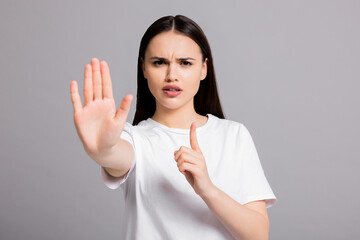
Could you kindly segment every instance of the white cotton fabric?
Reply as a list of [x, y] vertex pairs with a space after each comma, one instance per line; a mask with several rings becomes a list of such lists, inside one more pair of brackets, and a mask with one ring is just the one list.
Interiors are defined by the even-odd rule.
[[[131, 143], [135, 151], [135, 159], [129, 172], [124, 178], [115, 178], [110, 175], [101, 167], [102, 178], [106, 186], [112, 189], [120, 188], [124, 194], [124, 199], [119, 200], [125, 203], [124, 219], [120, 239], [148, 239], [205, 239], [209, 240], [234, 239], [231, 235], [203, 201], [195, 192], [184, 176], [178, 169], [173, 152], [183, 146], [190, 147], [190, 129], [169, 128], [149, 118], [142, 121], [136, 127], [127, 122], [120, 137]], [[277, 200], [265, 176], [252, 138], [248, 130], [243, 124], [233, 121], [219, 118], [211, 114], [207, 114], [208, 120], [206, 124], [196, 129], [198, 143], [205, 158], [210, 178], [215, 185], [235, 200], [242, 204], [258, 200], [266, 200], [267, 208], [273, 205]]]

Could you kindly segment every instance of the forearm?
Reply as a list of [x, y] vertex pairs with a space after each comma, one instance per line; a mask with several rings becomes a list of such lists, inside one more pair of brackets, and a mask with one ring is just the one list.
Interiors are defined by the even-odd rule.
[[102, 152], [94, 154], [88, 154], [93, 160], [103, 167], [106, 168], [109, 173], [114, 176], [121, 176], [125, 174], [129, 169], [132, 163], [134, 156], [134, 152], [132, 147], [130, 143], [122, 139], [120, 139], [118, 143], [112, 148]]
[[228, 195], [222, 191], [218, 188], [214, 186], [213, 190], [209, 191], [207, 195], [202, 197], [205, 202], [209, 208], [217, 217], [228, 230], [236, 239], [247, 240], [267, 240], [269, 233], [269, 226], [268, 219], [266, 218], [260, 213], [250, 209], [247, 207], [237, 202]]

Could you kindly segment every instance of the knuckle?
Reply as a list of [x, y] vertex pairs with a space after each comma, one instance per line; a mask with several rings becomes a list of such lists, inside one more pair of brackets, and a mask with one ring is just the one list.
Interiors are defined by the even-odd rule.
[[179, 154], [181, 155], [179, 157], [182, 159], [186, 159], [187, 157], [187, 153], [183, 152]]
[[184, 165], [180, 165], [179, 168], [180, 171], [185, 171], [185, 166]]

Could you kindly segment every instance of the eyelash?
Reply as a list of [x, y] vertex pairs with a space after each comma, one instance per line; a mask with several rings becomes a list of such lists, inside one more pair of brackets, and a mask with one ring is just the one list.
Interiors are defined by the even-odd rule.
[[[191, 62], [187, 61], [182, 61], [181, 64], [185, 66], [190, 66], [193, 64]], [[154, 60], [153, 65], [158, 66], [164, 63], [164, 61], [155, 61]]]
[[185, 62], [185, 66], [191, 66], [193, 64], [191, 62], [187, 61], [183, 61], [182, 63], [184, 64]]
[[[153, 65], [157, 66], [160, 65], [165, 61], [154, 61], [153, 64]], [[159, 63], [160, 63], [160, 64], [159, 65]]]

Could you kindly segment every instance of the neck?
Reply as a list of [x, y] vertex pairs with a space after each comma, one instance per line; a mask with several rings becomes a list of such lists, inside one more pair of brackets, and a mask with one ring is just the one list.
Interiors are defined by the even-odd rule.
[[207, 123], [207, 117], [201, 115], [197, 113], [196, 112], [193, 106], [190, 108], [168, 109], [157, 106], [154, 114], [151, 118], [156, 121], [170, 128], [190, 129], [192, 122], [195, 122], [197, 127], [200, 127]]

